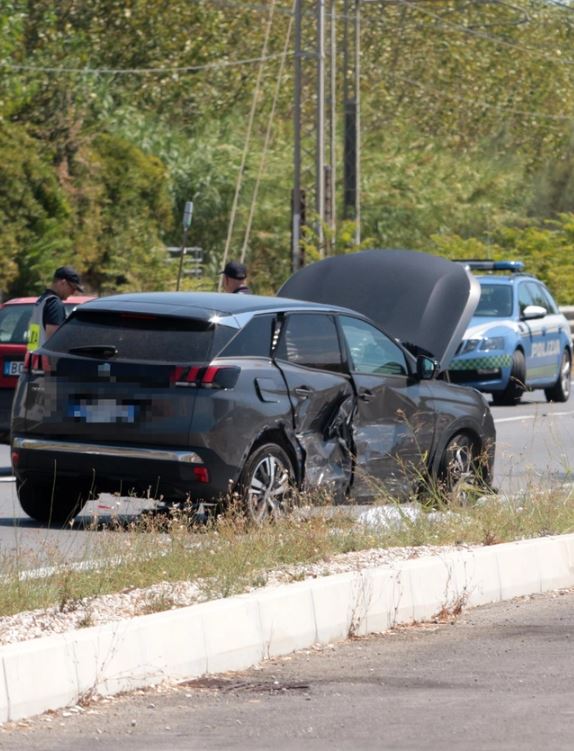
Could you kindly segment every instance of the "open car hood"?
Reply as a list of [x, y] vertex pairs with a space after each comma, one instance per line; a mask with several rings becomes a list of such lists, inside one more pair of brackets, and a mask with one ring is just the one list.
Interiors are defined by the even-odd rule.
[[480, 285], [464, 266], [446, 259], [421, 252], [394, 249], [386, 250], [370, 250], [328, 258], [305, 267], [294, 274], [278, 291], [279, 296], [346, 307], [366, 315], [387, 332], [397, 338], [414, 352], [430, 355], [438, 361], [440, 370], [446, 370], [461, 341], [480, 298]]

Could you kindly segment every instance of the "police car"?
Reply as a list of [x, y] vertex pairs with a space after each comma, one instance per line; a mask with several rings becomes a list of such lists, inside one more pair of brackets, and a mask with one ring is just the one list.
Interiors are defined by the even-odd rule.
[[[569, 323], [559, 310], [551, 295], [542, 282], [523, 272], [524, 264], [518, 261], [462, 261], [471, 271], [488, 272], [477, 276], [481, 289], [480, 300], [462, 341], [449, 365], [449, 375], [452, 382], [469, 385], [481, 391], [491, 393], [495, 405], [513, 405], [519, 402], [525, 390], [544, 389], [547, 401], [566, 402], [570, 396], [572, 345]], [[505, 272], [500, 275], [491, 272]]]

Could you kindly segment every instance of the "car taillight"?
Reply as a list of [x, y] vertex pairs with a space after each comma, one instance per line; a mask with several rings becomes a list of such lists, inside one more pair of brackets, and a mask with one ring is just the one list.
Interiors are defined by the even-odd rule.
[[236, 366], [214, 366], [210, 365], [205, 367], [191, 366], [184, 367], [180, 366], [176, 367], [172, 373], [171, 381], [177, 386], [218, 389], [230, 389], [234, 387], [239, 377], [240, 368]]
[[196, 385], [198, 375], [200, 368], [192, 366], [193, 367], [177, 366], [172, 372], [170, 380], [176, 385], [181, 386], [188, 385], [186, 386]]
[[49, 372], [50, 369], [48, 356], [38, 354], [34, 352], [26, 352], [24, 362], [24, 371], [35, 374], [39, 374]]
[[209, 484], [209, 472], [207, 467], [203, 466], [198, 466], [193, 468], [193, 472], [195, 479], [199, 482], [203, 484]]

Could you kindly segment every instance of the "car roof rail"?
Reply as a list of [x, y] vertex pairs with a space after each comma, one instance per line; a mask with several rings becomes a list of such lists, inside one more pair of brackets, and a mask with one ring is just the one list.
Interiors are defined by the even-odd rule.
[[513, 273], [523, 272], [525, 265], [523, 261], [497, 261], [478, 259], [457, 259], [457, 262], [465, 265], [469, 269], [473, 270], [492, 271], [509, 271]]

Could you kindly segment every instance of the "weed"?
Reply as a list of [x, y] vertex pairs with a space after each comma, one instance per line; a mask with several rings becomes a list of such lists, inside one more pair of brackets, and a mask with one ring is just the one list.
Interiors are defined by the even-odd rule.
[[455, 621], [461, 613], [468, 599], [468, 593], [464, 593], [455, 598], [453, 602], [446, 604], [444, 604], [440, 611], [431, 619], [436, 623], [451, 623]]
[[84, 613], [81, 617], [77, 622], [77, 628], [88, 628], [94, 625], [94, 619], [92, 611], [90, 609], [86, 609]]
[[[292, 582], [303, 578], [302, 567], [314, 564], [322, 565], [338, 554], [371, 549], [450, 545], [490, 545], [513, 540], [569, 532], [574, 529], [574, 507], [571, 488], [539, 489], [532, 488], [513, 499], [491, 494], [482, 497], [479, 503], [450, 505], [437, 497], [437, 503], [399, 502], [382, 493], [366, 515], [349, 506], [326, 506], [323, 494], [319, 510], [308, 505], [312, 498], [298, 499], [296, 511], [258, 526], [248, 523], [245, 517], [231, 509], [199, 526], [192, 523], [187, 509], [176, 509], [164, 514], [145, 514], [134, 523], [113, 517], [109, 525], [98, 523], [89, 528], [90, 545], [81, 564], [70, 564], [63, 552], [50, 549], [48, 542], [40, 555], [51, 561], [50, 569], [31, 574], [29, 569], [40, 568], [39, 560], [20, 554], [6, 554], [0, 558], [0, 616], [41, 608], [55, 607], [68, 612], [76, 608], [83, 599], [137, 588], [145, 589], [161, 583], [192, 582], [198, 586], [200, 600], [224, 597], [265, 585], [272, 570], [291, 571]], [[144, 612], [156, 612], [174, 607], [175, 601], [167, 588], [164, 594], [151, 594], [143, 606]], [[85, 618], [85, 625], [89, 625], [89, 613]]]
[[145, 596], [142, 601], [138, 614], [144, 615], [166, 611], [172, 609], [176, 606], [176, 602], [172, 595], [167, 592], [162, 591], [160, 592], [153, 592]]

